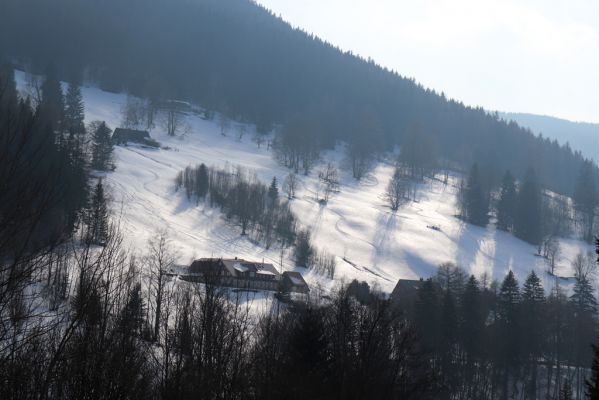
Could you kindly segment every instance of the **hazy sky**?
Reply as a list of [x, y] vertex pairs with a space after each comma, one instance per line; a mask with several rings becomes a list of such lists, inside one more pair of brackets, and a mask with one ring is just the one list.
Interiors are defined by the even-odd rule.
[[534, 1], [530, 0], [277, 0], [258, 0], [258, 2], [281, 16], [293, 25], [298, 26], [346, 50], [368, 57], [417, 81], [470, 105], [480, 105], [491, 110], [544, 114], [580, 121], [599, 122], [599, 0]]

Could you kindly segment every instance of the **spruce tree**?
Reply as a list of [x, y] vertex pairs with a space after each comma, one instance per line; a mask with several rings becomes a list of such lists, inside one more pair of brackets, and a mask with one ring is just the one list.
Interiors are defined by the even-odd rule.
[[90, 207], [89, 207], [87, 219], [88, 228], [86, 239], [88, 243], [103, 245], [107, 241], [109, 232], [108, 219], [108, 211], [102, 181], [102, 179], [99, 179], [92, 196]]
[[63, 203], [65, 207], [67, 221], [71, 227], [75, 226], [81, 210], [85, 208], [87, 200], [89, 194], [88, 181], [87, 160], [84, 151], [83, 141], [81, 137], [75, 134], [74, 130], [70, 130], [66, 137], [60, 141], [60, 151], [66, 166], [61, 180], [57, 185], [60, 189]]
[[112, 155], [114, 146], [112, 141], [110, 128], [106, 124], [105, 122], [101, 122], [97, 127], [93, 134], [92, 153], [92, 158], [91, 167], [97, 170], [107, 171], [112, 169]]
[[516, 207], [517, 194], [516, 189], [515, 180], [508, 170], [503, 177], [499, 201], [497, 205], [497, 227], [506, 231], [511, 231], [513, 227]]
[[268, 197], [270, 201], [271, 204], [274, 204], [276, 202], [279, 193], [278, 188], [276, 177], [273, 177], [273, 178], [269, 187], [268, 192]]
[[138, 283], [133, 286], [129, 292], [127, 301], [120, 314], [119, 321], [121, 332], [129, 336], [137, 336], [141, 334], [145, 319], [146, 306], [141, 291], [141, 284]]
[[314, 256], [314, 250], [311, 244], [311, 236], [309, 230], [301, 230], [297, 235], [295, 243], [295, 260], [297, 265], [305, 267], [310, 267]]
[[481, 226], [485, 226], [488, 221], [488, 198], [483, 188], [483, 185], [480, 176], [478, 165], [474, 164], [471, 169], [468, 178], [467, 184], [465, 190], [465, 202], [468, 222]]
[[435, 351], [438, 349], [439, 341], [440, 307], [441, 309], [440, 301], [436, 285], [430, 277], [423, 282], [418, 292], [418, 296], [416, 302], [415, 324], [421, 336], [423, 345], [427, 351]]
[[515, 228], [515, 232], [516, 236], [532, 244], [539, 244], [542, 240], [543, 235], [542, 226], [542, 204], [541, 191], [534, 170], [529, 169], [520, 188], [517, 198]]
[[454, 297], [450, 290], [446, 290], [443, 297], [441, 312], [440, 328], [441, 338], [441, 351], [445, 366], [448, 368], [453, 358], [452, 350], [457, 340], [458, 328], [457, 321], [458, 323], [457, 309]]
[[482, 313], [481, 293], [477, 279], [472, 275], [468, 280], [463, 291], [461, 300], [460, 337], [462, 341], [462, 345], [465, 350], [468, 361], [471, 365], [479, 356], [482, 349], [482, 338], [484, 327], [484, 319]]
[[594, 164], [590, 160], [586, 160], [582, 163], [577, 182], [574, 197], [576, 208], [584, 214], [585, 222], [585, 227], [584, 238], [589, 242], [593, 241], [594, 212], [598, 202], [598, 196], [595, 182], [597, 178], [594, 173]]
[[512, 270], [510, 270], [504, 279], [501, 285], [498, 297], [499, 302], [498, 317], [505, 322], [509, 324], [515, 324], [517, 320], [516, 316], [517, 316], [520, 299], [520, 293], [518, 283]]
[[60, 83], [53, 69], [49, 68], [41, 87], [42, 97], [40, 105], [40, 113], [42, 120], [47, 122], [55, 132], [62, 132], [65, 108], [64, 97]]
[[577, 273], [575, 277], [575, 282], [573, 288], [573, 293], [570, 298], [570, 303], [573, 313], [573, 317], [570, 336], [573, 345], [574, 361], [577, 368], [589, 365], [591, 361], [588, 349], [589, 344], [592, 343], [597, 327], [596, 319], [597, 305], [597, 301], [594, 294], [593, 286], [586, 275]]
[[196, 193], [198, 201], [206, 196], [209, 188], [209, 180], [208, 171], [206, 165], [202, 163], [196, 171]]
[[587, 390], [586, 391], [587, 399], [592, 400], [599, 400], [599, 346], [592, 345], [593, 354], [594, 354], [592, 365], [591, 376], [590, 380], [586, 381]]
[[66, 131], [72, 130], [75, 134], [80, 135], [85, 134], [84, 116], [85, 118], [84, 107], [80, 86], [78, 84], [70, 83], [65, 98], [64, 127]]
[[542, 354], [545, 347], [546, 331], [544, 325], [546, 319], [544, 314], [545, 308], [545, 295], [543, 287], [539, 278], [534, 271], [531, 271], [524, 284], [522, 292], [521, 317], [522, 331], [524, 332], [522, 345], [524, 352], [527, 356], [527, 362], [529, 366], [530, 375], [529, 377], [530, 381], [526, 383], [526, 390], [528, 398], [537, 398], [538, 374], [538, 359]]
[[569, 379], [566, 378], [560, 391], [559, 398], [559, 400], [573, 400], [573, 393], [572, 386]]
[[570, 298], [572, 305], [578, 314], [594, 314], [597, 309], [597, 301], [594, 295], [594, 290], [587, 276], [583, 275], [577, 275], [575, 278], [575, 282], [573, 288], [573, 293]]
[[501, 284], [498, 297], [497, 328], [498, 338], [496, 359], [501, 373], [501, 378], [503, 397], [508, 398], [510, 375], [514, 375], [519, 368], [520, 354], [520, 338], [519, 313], [520, 293], [517, 281], [511, 269]]

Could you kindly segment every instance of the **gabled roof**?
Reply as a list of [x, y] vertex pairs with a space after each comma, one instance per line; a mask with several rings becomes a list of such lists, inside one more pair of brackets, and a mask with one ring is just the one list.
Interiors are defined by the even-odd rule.
[[283, 273], [283, 276], [288, 279], [291, 284], [295, 286], [308, 286], [303, 277], [299, 272], [291, 271], [287, 271]]
[[223, 259], [222, 262], [231, 275], [235, 276], [239, 274], [239, 273], [252, 272], [256, 273], [256, 275], [260, 275], [279, 276], [280, 274], [276, 269], [273, 264], [268, 263], [256, 262], [249, 261], [242, 259]]

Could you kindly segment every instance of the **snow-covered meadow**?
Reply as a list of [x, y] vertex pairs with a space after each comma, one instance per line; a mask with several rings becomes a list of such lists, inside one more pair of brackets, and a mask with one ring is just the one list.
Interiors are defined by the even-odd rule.
[[[315, 246], [336, 256], [337, 265], [335, 281], [294, 266], [290, 248], [284, 251], [282, 270], [299, 269], [314, 288], [320, 285], [326, 290], [341, 280], [360, 279], [376, 285], [389, 293], [399, 278], [413, 279], [430, 276], [440, 263], [453, 262], [476, 275], [487, 272], [499, 280], [512, 268], [521, 281], [533, 268], [542, 278], [547, 289], [552, 286], [554, 278], [547, 274], [545, 259], [535, 256], [536, 248], [490, 225], [486, 229], [467, 224], [455, 217], [458, 177], [452, 177], [448, 186], [434, 179], [418, 186], [416, 201], [406, 204], [394, 213], [385, 202], [383, 194], [392, 173], [392, 166], [384, 160], [380, 161], [369, 176], [358, 182], [343, 167], [343, 148], [322, 154], [322, 163], [333, 161], [339, 165], [341, 174], [340, 192], [333, 195], [325, 206], [316, 201], [317, 168], [308, 176], [302, 176], [296, 199], [291, 201], [292, 209], [303, 226], [310, 228]], [[289, 171], [277, 162], [264, 143], [260, 148], [252, 140], [254, 127], [247, 127], [242, 140], [238, 139], [240, 124], [232, 124], [226, 136], [222, 136], [217, 122], [203, 120], [197, 115], [189, 115], [186, 120], [188, 128], [184, 134], [170, 138], [159, 124], [150, 134], [161, 143], [161, 149], [150, 149], [132, 145], [115, 147], [116, 170], [106, 175], [114, 218], [119, 220], [127, 244], [134, 250], [142, 253], [149, 238], [161, 229], [167, 229], [178, 254], [179, 263], [184, 265], [199, 257], [241, 257], [254, 260], [264, 259], [279, 267], [282, 249], [274, 247], [267, 249], [240, 235], [240, 229], [224, 219], [218, 209], [188, 201], [183, 193], [176, 193], [174, 182], [176, 174], [187, 166], [202, 163], [211, 166], [239, 165], [255, 170], [259, 179], [268, 184], [274, 175], [281, 183]], [[126, 102], [126, 95], [105, 92], [93, 87], [83, 87], [86, 121], [105, 120], [112, 129], [120, 126], [122, 105]], [[571, 276], [570, 264], [578, 252], [590, 250], [590, 246], [576, 239], [563, 239], [560, 244], [562, 252], [556, 271], [558, 275]], [[18, 87], [23, 89], [25, 84], [24, 72], [16, 71]], [[437, 225], [441, 230], [429, 229]]]

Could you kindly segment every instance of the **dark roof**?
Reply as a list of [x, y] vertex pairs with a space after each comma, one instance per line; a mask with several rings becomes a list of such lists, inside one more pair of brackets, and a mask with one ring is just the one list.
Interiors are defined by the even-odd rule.
[[299, 272], [291, 271], [287, 271], [283, 273], [283, 278], [286, 285], [288, 285], [299, 288], [303, 288], [309, 291], [309, 287], [305, 281], [303, 277]]
[[160, 144], [150, 137], [149, 132], [144, 130], [138, 130], [123, 128], [115, 128], [112, 138], [114, 142], [118, 144], [130, 142], [138, 143], [153, 147], [158, 147]]
[[418, 289], [422, 286], [424, 280], [414, 280], [400, 279], [397, 283], [392, 293], [391, 294], [391, 298], [398, 300], [403, 298], [404, 299], [412, 299], [416, 297]]
[[256, 262], [249, 261], [242, 259], [222, 259], [223, 263], [229, 271], [262, 273], [279, 275], [279, 274], [274, 265], [268, 263]]
[[217, 273], [222, 272], [221, 270], [223, 266], [221, 259], [211, 258], [201, 258], [193, 261], [189, 268], [189, 273], [200, 273], [204, 274], [209, 273]]
[[149, 138], [150, 136], [148, 131], [123, 128], [116, 128], [114, 131], [113, 136], [121, 136], [134, 137]]
[[242, 259], [236, 259], [202, 258], [194, 261], [190, 266], [190, 273], [206, 273], [214, 271], [221, 272], [225, 270], [232, 276], [238, 276], [247, 272], [251, 272], [255, 273], [254, 279], [255, 278], [270, 276], [278, 277], [280, 275], [274, 265], [269, 263], [255, 262], [249, 261]]

